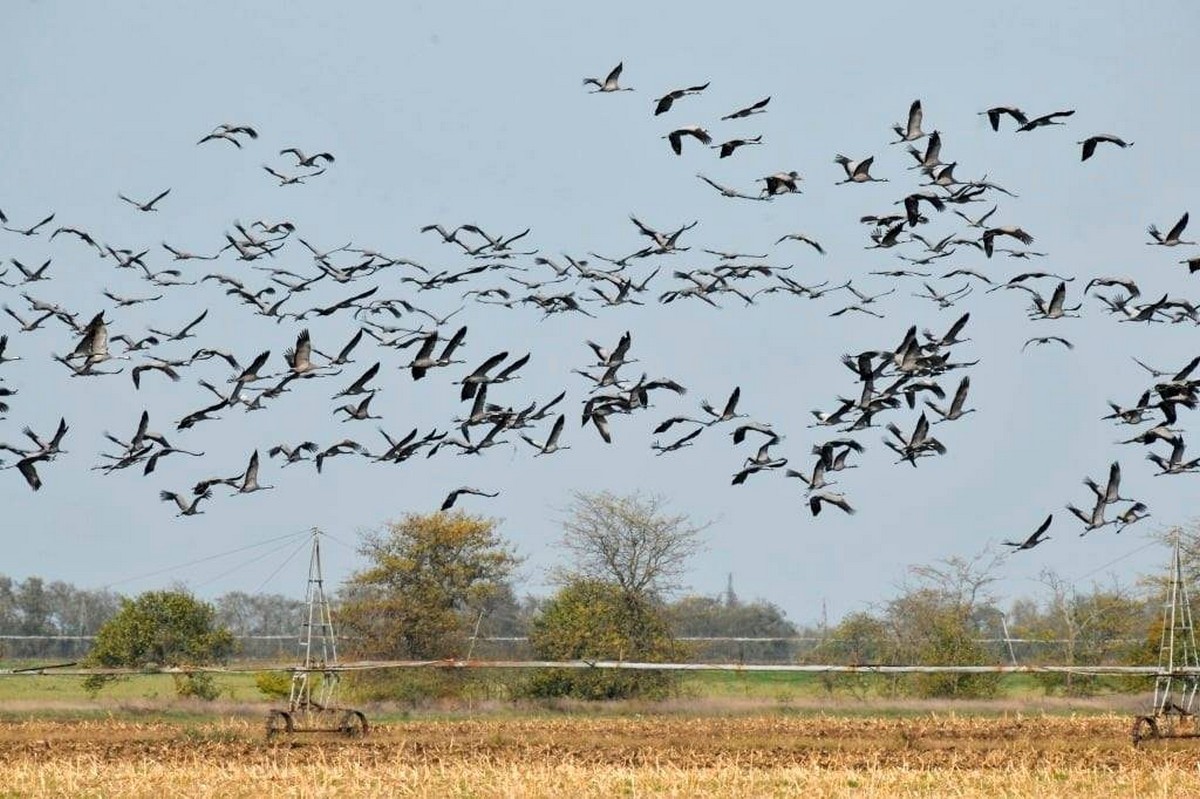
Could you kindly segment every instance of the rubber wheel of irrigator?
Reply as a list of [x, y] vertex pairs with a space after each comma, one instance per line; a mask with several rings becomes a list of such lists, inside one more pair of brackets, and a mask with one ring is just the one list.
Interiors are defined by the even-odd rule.
[[1156, 720], [1150, 716], [1143, 716], [1135, 718], [1132, 729], [1132, 741], [1135, 746], [1139, 745], [1143, 740], [1158, 739], [1160, 735]]
[[290, 714], [284, 711], [274, 710], [268, 714], [266, 722], [266, 736], [268, 741], [281, 733], [291, 734], [294, 730], [294, 723]]
[[347, 737], [356, 738], [364, 737], [369, 732], [369, 726], [365, 716], [362, 712], [355, 710], [346, 710], [342, 715], [338, 727], [339, 731]]

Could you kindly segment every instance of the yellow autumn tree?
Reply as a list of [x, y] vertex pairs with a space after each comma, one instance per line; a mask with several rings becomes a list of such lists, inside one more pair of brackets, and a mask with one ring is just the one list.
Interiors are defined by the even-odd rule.
[[359, 550], [371, 565], [351, 575], [344, 586], [339, 619], [347, 650], [358, 657], [436, 659], [463, 656], [474, 621], [505, 593], [511, 576], [521, 561], [497, 530], [497, 521], [456, 511], [407, 515], [365, 535]]

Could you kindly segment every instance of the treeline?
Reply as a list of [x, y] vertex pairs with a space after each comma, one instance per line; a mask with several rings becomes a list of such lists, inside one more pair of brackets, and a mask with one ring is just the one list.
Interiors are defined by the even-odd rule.
[[[1157, 662], [1162, 603], [1156, 592], [1138, 594], [1118, 586], [1098, 587], [1079, 593], [1052, 575], [1045, 575], [1045, 593], [1037, 598], [1020, 598], [1004, 609], [985, 591], [991, 575], [978, 564], [952, 559], [946, 563], [913, 570], [920, 577], [874, 611], [853, 613], [832, 624], [797, 627], [778, 606], [764, 600], [744, 601], [730, 587], [717, 595], [686, 595], [657, 604], [670, 636], [688, 644], [677, 651], [682, 659], [703, 662], [790, 663], [865, 665], [1019, 664], [1026, 665], [1107, 665]], [[0, 656], [11, 659], [81, 657], [89, 650], [91, 638], [116, 614], [126, 596], [109, 590], [80, 588], [63, 581], [48, 582], [37, 576], [18, 581], [0, 574]], [[305, 603], [290, 596], [232, 591], [212, 600], [218, 623], [238, 638], [240, 659], [288, 659], [295, 655]], [[535, 622], [552, 603], [551, 597], [517, 596], [511, 584], [504, 582], [481, 611], [464, 615], [458, 628], [466, 644], [453, 655], [489, 659], [527, 659], [536, 656], [530, 637]], [[925, 677], [924, 682], [945, 682], [943, 693], [979, 690], [966, 677]], [[1074, 690], [1096, 683], [1077, 678], [1064, 677], [1057, 681]], [[349, 654], [355, 650], [354, 635], [349, 630], [342, 649]]]
[[[96, 633], [118, 612], [127, 596], [103, 589], [82, 589], [64, 581], [47, 582], [36, 576], [17, 581], [0, 574], [0, 659], [77, 658], [86, 654]], [[726, 591], [719, 596], [686, 596], [664, 605], [674, 634], [681, 637], [737, 637], [774, 639], [763, 643], [714, 641], [704, 644], [706, 659], [754, 662], [785, 662], [791, 659], [796, 645], [787, 641], [802, 634], [780, 608], [766, 601], [743, 602]], [[305, 609], [304, 601], [278, 594], [253, 594], [234, 590], [212, 599], [217, 623], [238, 639], [238, 659], [288, 659], [295, 656]], [[489, 659], [524, 658], [530, 656], [529, 632], [547, 599], [531, 596], [518, 599], [507, 585], [480, 621], [473, 657]], [[354, 647], [346, 638], [347, 652]]]
[[[48, 582], [35, 575], [19, 581], [0, 574], [0, 659], [54, 658], [75, 659], [86, 655], [94, 637], [120, 610], [129, 597], [106, 589], [83, 589], [63, 581]], [[239, 656], [255, 658], [293, 656], [305, 603], [294, 598], [278, 594], [251, 594], [235, 591], [218, 596], [213, 602], [218, 623], [239, 639]], [[287, 636], [283, 638], [260, 638], [267, 636]]]
[[[62, 581], [47, 582], [40, 577], [32, 576], [20, 581], [0, 574], [0, 636], [93, 636], [119, 610], [121, 597], [116, 593], [106, 590], [81, 589]], [[19, 648], [14, 641], [6, 640], [1, 644], [4, 654], [9, 655]]]
[[[1043, 591], [1038, 597], [1017, 599], [1005, 611], [990, 592], [1000, 560], [982, 556], [974, 559], [950, 558], [930, 566], [910, 567], [910, 578], [895, 597], [882, 604], [876, 612], [851, 613], [830, 629], [819, 631], [818, 644], [806, 657], [807, 662], [854, 665], [1157, 665], [1162, 630], [1163, 586], [1148, 580], [1138, 592], [1115, 584], [1080, 590], [1050, 571], [1042, 574]], [[996, 694], [1000, 681], [999, 674], [941, 674], [901, 675], [885, 678], [844, 675], [825, 678], [830, 687], [947, 697], [983, 697]], [[1080, 695], [1102, 690], [1140, 690], [1146, 687], [1144, 679], [1102, 678], [1072, 674], [1040, 674], [1035, 677], [1047, 691]]]
[[[687, 644], [676, 649], [680, 659], [700, 662], [785, 663], [864, 665], [930, 665], [963, 664], [1082, 665], [1155, 664], [1161, 629], [1161, 601], [1156, 591], [1139, 595], [1115, 585], [1078, 592], [1052, 575], [1045, 575], [1045, 593], [1037, 598], [1020, 598], [1004, 609], [985, 591], [992, 575], [980, 564], [953, 559], [937, 566], [914, 569], [915, 580], [873, 611], [852, 613], [832, 624], [797, 627], [778, 606], [764, 600], [744, 601], [730, 587], [717, 595], [686, 595], [656, 604], [669, 636]], [[109, 590], [80, 588], [63, 581], [48, 582], [37, 576], [18, 581], [0, 574], [0, 658], [82, 658], [101, 627], [116, 614], [127, 597]], [[278, 594], [253, 594], [233, 590], [212, 600], [217, 622], [239, 640], [238, 659], [289, 659], [295, 655], [305, 607], [301, 600]], [[517, 596], [511, 583], [503, 582], [481, 611], [464, 614], [454, 627], [465, 644], [444, 655], [485, 659], [527, 659], [537, 656], [530, 636], [536, 622], [553, 604], [552, 597]], [[925, 691], [948, 695], [985, 692], [993, 677], [921, 676]], [[914, 680], [905, 676], [885, 682], [840, 677], [830, 683], [848, 689], [869, 684], [897, 690]], [[1043, 680], [1074, 692], [1094, 688], [1098, 681], [1066, 676]], [[351, 655], [356, 649], [353, 630], [346, 630], [342, 650]], [[409, 654], [401, 647], [383, 647], [393, 656]]]
[[[520, 561], [491, 520], [460, 514], [408, 515], [367, 536], [360, 551], [369, 566], [351, 576], [342, 590], [341, 621], [351, 636], [347, 650], [369, 659], [456, 659], [465, 657], [546, 660], [672, 662], [782, 662], [839, 665], [1151, 665], [1159, 661], [1163, 584], [1147, 579], [1135, 590], [1115, 584], [1083, 590], [1051, 572], [1041, 574], [1044, 591], [1004, 607], [992, 592], [1004, 560], [993, 552], [911, 567], [895, 595], [869, 611], [852, 614], [832, 625], [820, 624], [801, 631], [770, 603], [741, 603], [730, 587], [722, 596], [671, 599], [702, 531], [685, 517], [666, 514], [659, 499], [603, 493], [577, 495], [563, 523], [566, 561], [553, 575], [558, 588], [547, 598], [514, 604], [511, 579]], [[485, 688], [459, 686], [469, 676], [447, 677], [448, 686], [423, 674], [415, 685], [411, 675], [362, 675], [359, 687], [376, 699], [482, 690], [487, 696], [608, 698], [667, 695], [679, 687], [677, 672], [547, 669], [499, 687], [496, 675], [481, 677]], [[928, 673], [887, 677], [830, 674], [823, 677], [829, 689], [933, 697], [987, 697], [999, 691], [1000, 675]], [[1045, 675], [1038, 678], [1046, 690], [1076, 693], [1145, 688], [1145, 680], [1100, 679], [1075, 675]], [[483, 646], [476, 636], [516, 635], [525, 628], [527, 637], [501, 653]], [[777, 640], [702, 642], [688, 639], [708, 636]]]

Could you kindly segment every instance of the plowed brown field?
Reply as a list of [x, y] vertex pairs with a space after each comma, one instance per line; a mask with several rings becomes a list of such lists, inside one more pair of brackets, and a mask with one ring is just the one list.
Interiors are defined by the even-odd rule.
[[266, 742], [261, 724], [240, 719], [202, 726], [114, 721], [8, 722], [0, 726], [0, 796], [214, 796], [229, 797], [316, 796], [559, 797], [591, 796], [1020, 797], [1200, 797], [1200, 740], [1159, 741], [1132, 748], [1129, 716], [1067, 717], [1014, 715], [989, 719], [930, 714], [914, 718], [755, 717], [699, 718], [674, 717], [429, 720], [378, 725], [366, 739], [350, 740], [319, 733]]

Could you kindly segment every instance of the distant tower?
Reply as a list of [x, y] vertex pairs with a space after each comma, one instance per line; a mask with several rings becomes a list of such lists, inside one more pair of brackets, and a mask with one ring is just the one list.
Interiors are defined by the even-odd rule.
[[724, 595], [724, 603], [725, 607], [730, 608], [737, 606], [739, 601], [737, 596], [734, 590], [732, 573], [728, 573], [727, 578], [727, 586]]

